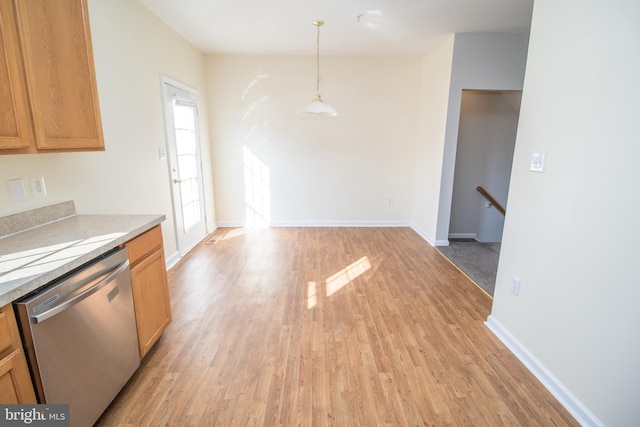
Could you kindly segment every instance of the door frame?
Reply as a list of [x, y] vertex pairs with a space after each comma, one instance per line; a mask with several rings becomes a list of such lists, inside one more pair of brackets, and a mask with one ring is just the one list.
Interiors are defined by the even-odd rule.
[[[161, 98], [165, 131], [165, 147], [167, 158], [167, 167], [169, 186], [172, 202], [174, 234], [177, 249], [181, 258], [185, 255], [203, 239], [205, 238], [208, 232], [207, 213], [207, 204], [205, 198], [205, 192], [203, 179], [204, 175], [202, 164], [202, 145], [199, 118], [199, 96], [197, 90], [189, 86], [167, 76], [160, 74]], [[199, 196], [202, 201], [202, 207], [201, 212], [204, 225], [204, 233], [201, 239], [192, 244], [187, 247], [181, 247], [181, 240], [179, 236], [179, 229], [182, 225], [178, 223], [183, 214], [176, 212], [177, 202], [174, 192], [174, 178], [172, 168], [175, 166], [170, 145], [170, 135], [175, 133], [174, 122], [173, 117], [170, 123], [167, 111], [167, 98], [166, 87], [167, 85], [190, 94], [196, 106], [196, 118], [195, 123], [197, 138], [197, 168], [200, 180], [199, 191]]]

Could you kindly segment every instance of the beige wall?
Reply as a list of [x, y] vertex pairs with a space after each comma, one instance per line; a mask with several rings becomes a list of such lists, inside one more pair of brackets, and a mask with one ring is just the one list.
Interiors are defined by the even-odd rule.
[[[274, 225], [374, 224], [409, 224], [412, 204], [413, 170], [417, 139], [416, 130], [418, 124], [421, 74], [421, 58], [400, 56], [367, 57], [329, 56], [321, 59], [321, 92], [324, 99], [338, 110], [339, 117], [330, 119], [311, 119], [298, 116], [295, 111], [315, 95], [315, 57], [309, 56], [207, 56], [207, 71], [211, 134], [214, 148], [213, 164], [218, 222], [222, 224], [243, 224], [248, 220], [246, 194], [257, 191], [246, 188], [245, 172], [249, 169], [242, 153], [246, 149], [252, 153], [254, 163], [252, 176], [261, 182], [258, 189], [268, 201], [257, 215], [268, 216]], [[263, 176], [256, 178], [258, 165]], [[393, 198], [392, 205], [387, 205], [387, 198]]]
[[[639, 182], [640, 134], [637, 115], [640, 96], [640, 3], [621, 0], [599, 2], [535, 0], [532, 28], [501, 256], [491, 320], [498, 322], [540, 365], [539, 372], [547, 372], [584, 406], [573, 405], [577, 411], [587, 408], [582, 414], [585, 425], [629, 426], [638, 424], [640, 417], [637, 388], [640, 381], [640, 280], [637, 273], [640, 209]], [[541, 174], [528, 171], [531, 154], [534, 150], [548, 152], [547, 171]], [[519, 297], [511, 293], [510, 286], [513, 275], [522, 279]]]
[[413, 185], [412, 227], [433, 245], [435, 242], [438, 213], [438, 196], [441, 183], [443, 150], [445, 138], [454, 45], [455, 38], [452, 34], [424, 56], [422, 63], [420, 93], [420, 121], [418, 129], [419, 140], [415, 160], [415, 179]]
[[[151, 213], [168, 215], [163, 227], [167, 256], [174, 255], [176, 248], [167, 163], [158, 157], [158, 147], [165, 145], [160, 79], [162, 73], [204, 92], [204, 57], [136, 1], [120, 0], [89, 0], [89, 9], [99, 94], [106, 146], [106, 152], [0, 156], [0, 180], [3, 186], [0, 196], [0, 215], [10, 214], [67, 200], [74, 200], [79, 213], [135, 214]], [[42, 175], [45, 179], [48, 196], [39, 199], [29, 198], [22, 202], [10, 202], [7, 179], [23, 178], [28, 187], [29, 177]], [[214, 223], [212, 187], [208, 184], [209, 222]], [[203, 120], [202, 127], [205, 140], [206, 158], [209, 159], [207, 126]], [[211, 183], [209, 161], [203, 165]]]

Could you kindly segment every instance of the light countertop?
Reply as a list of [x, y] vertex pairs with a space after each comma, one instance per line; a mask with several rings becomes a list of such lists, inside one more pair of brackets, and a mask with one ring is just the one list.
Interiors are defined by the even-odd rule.
[[152, 228], [167, 218], [163, 215], [74, 215], [56, 220], [0, 238], [0, 307], [15, 300], [124, 243]]

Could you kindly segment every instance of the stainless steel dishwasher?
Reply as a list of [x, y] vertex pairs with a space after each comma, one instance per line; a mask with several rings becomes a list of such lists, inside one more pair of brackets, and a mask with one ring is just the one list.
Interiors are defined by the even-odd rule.
[[127, 248], [112, 251], [15, 303], [31, 370], [40, 403], [55, 404], [69, 404], [70, 426], [86, 427], [94, 424], [135, 371], [140, 366]]

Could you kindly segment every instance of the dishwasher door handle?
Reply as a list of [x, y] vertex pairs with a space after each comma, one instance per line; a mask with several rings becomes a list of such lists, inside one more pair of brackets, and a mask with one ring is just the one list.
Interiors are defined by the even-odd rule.
[[129, 267], [129, 261], [126, 260], [107, 272], [106, 272], [97, 279], [95, 279], [97, 282], [77, 295], [64, 300], [55, 305], [49, 309], [37, 315], [31, 316], [32, 323], [40, 323], [79, 303], [104, 287], [116, 276]]

